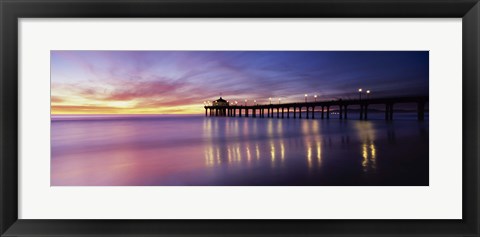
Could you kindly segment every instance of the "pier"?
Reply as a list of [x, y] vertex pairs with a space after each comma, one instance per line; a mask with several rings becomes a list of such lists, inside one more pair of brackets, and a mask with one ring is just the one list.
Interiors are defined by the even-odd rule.
[[215, 103], [212, 105], [204, 106], [205, 110], [205, 116], [236, 117], [250, 117], [254, 118], [258, 117], [263, 118], [297, 118], [302, 119], [302, 111], [305, 119], [316, 119], [315, 112], [319, 115], [318, 119], [330, 119], [330, 112], [334, 109], [338, 114], [340, 119], [348, 119], [348, 106], [359, 106], [359, 120], [368, 120], [368, 107], [372, 105], [381, 105], [385, 106], [385, 120], [393, 120], [394, 106], [400, 104], [416, 104], [417, 108], [417, 119], [422, 122], [425, 117], [425, 106], [428, 101], [428, 96], [417, 96], [415, 97], [378, 98], [366, 99], [340, 100], [330, 101], [322, 101], [295, 103], [273, 104], [238, 105], [231, 105], [228, 103]]

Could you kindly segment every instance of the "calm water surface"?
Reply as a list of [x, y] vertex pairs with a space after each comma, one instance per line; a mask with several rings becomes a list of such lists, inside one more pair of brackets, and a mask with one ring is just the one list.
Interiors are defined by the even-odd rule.
[[428, 122], [419, 122], [406, 115], [404, 120], [389, 122], [380, 119], [367, 121], [351, 120], [323, 120], [251, 118], [234, 118], [191, 116], [176, 116], [88, 117], [52, 117], [52, 139], [51, 184], [55, 186], [90, 185], [112, 186], [117, 185], [263, 185], [409, 185], [428, 185], [428, 140]]

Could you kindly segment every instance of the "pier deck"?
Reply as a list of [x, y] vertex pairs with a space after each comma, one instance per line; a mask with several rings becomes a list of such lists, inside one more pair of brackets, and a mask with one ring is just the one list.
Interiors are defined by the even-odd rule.
[[205, 116], [239, 117], [243, 117], [294, 118], [302, 118], [302, 110], [306, 119], [315, 119], [315, 112], [320, 112], [320, 119], [330, 119], [330, 112], [332, 108], [336, 108], [339, 115], [339, 119], [348, 119], [348, 106], [360, 106], [360, 112], [359, 119], [364, 120], [368, 120], [368, 106], [381, 104], [385, 106], [385, 120], [393, 120], [394, 104], [411, 104], [413, 103], [417, 105], [417, 119], [423, 121], [425, 117], [425, 105], [428, 101], [428, 96], [419, 96], [415, 97], [405, 97], [383, 98], [348, 100], [322, 101], [297, 103], [271, 104], [241, 105], [206, 106], [205, 107]]

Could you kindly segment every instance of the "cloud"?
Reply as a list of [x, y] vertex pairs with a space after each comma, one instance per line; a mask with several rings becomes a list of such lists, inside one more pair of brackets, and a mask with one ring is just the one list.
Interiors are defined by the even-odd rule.
[[51, 103], [59, 103], [64, 101], [65, 100], [57, 96], [51, 96]]
[[122, 110], [116, 107], [108, 106], [86, 105], [52, 105], [51, 108], [53, 114], [75, 113], [80, 113], [78, 114], [87, 113], [89, 114], [94, 113], [121, 113]]
[[71, 107], [56, 107], [60, 110], [74, 110], [92, 112], [104, 110], [108, 112], [157, 111], [176, 113], [190, 111], [195, 106], [201, 107], [203, 101], [215, 100], [221, 93], [226, 100], [243, 102], [245, 98], [251, 101], [256, 99], [258, 103], [268, 103], [269, 96], [275, 99], [280, 98], [284, 101], [303, 101], [303, 94], [319, 94], [321, 99], [347, 98], [356, 96], [358, 88], [370, 89], [378, 96], [404, 95], [408, 93], [428, 93], [428, 60], [411, 60], [413, 53], [405, 52], [366, 53], [358, 52], [309, 52], [293, 51], [289, 52], [225, 51], [58, 51], [52, 56], [52, 105]]
[[139, 99], [148, 98], [162, 98], [162, 97], [174, 95], [177, 91], [181, 90], [185, 83], [179, 82], [170, 82], [159, 80], [160, 81], [137, 82], [130, 83], [126, 83], [120, 86], [116, 87], [111, 93], [111, 94], [103, 98], [103, 100], [114, 100], [119, 101]]

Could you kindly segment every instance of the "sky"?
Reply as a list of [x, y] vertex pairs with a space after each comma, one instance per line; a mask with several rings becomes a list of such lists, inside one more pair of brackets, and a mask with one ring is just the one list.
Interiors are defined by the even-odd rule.
[[284, 103], [303, 102], [307, 93], [307, 100], [313, 100], [317, 94], [317, 100], [358, 99], [358, 88], [371, 91], [370, 98], [428, 95], [429, 83], [429, 51], [60, 51], [51, 51], [51, 102], [52, 114], [203, 114], [204, 102], [216, 100], [221, 96], [230, 102], [238, 101], [239, 104], [252, 104], [255, 99], [258, 104], [268, 104], [270, 98], [276, 103]]

